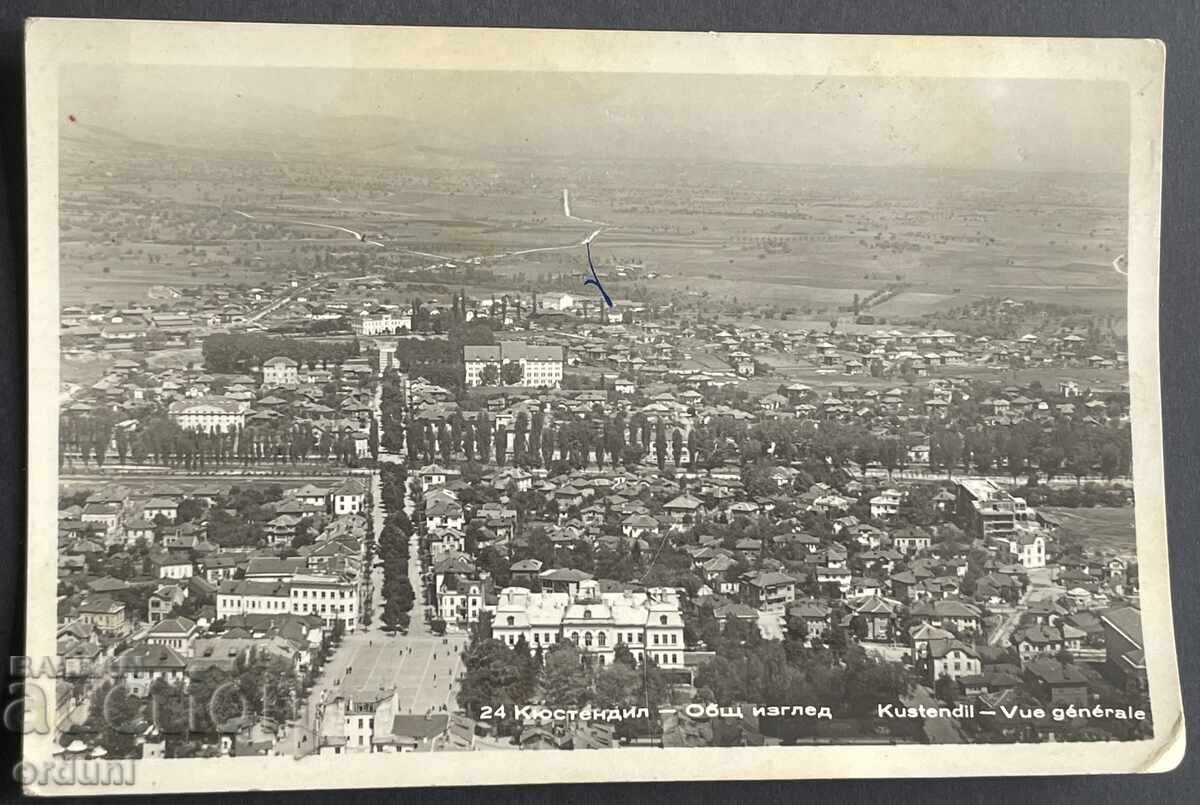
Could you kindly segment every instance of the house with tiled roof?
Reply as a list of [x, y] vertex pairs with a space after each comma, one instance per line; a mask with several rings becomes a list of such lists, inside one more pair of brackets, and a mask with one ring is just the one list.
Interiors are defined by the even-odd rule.
[[132, 696], [147, 697], [154, 683], [160, 680], [172, 685], [183, 685], [186, 681], [187, 662], [178, 652], [166, 645], [158, 645], [145, 642], [136, 644], [114, 660], [114, 670], [122, 677], [126, 689]]
[[862, 618], [866, 623], [866, 641], [891, 641], [894, 630], [894, 622], [900, 612], [900, 603], [880, 596], [870, 596], [849, 603], [849, 607], [854, 616]]
[[787, 609], [787, 616], [789, 623], [789, 631], [793, 621], [800, 625], [802, 637], [809, 640], [823, 638], [831, 626], [831, 608], [818, 600], [803, 600], [791, 604]]
[[1035, 686], [1040, 692], [1039, 698], [1047, 704], [1057, 706], [1075, 705], [1077, 707], [1086, 707], [1090, 701], [1088, 679], [1078, 666], [1072, 663], [1066, 664], [1050, 657], [1040, 657], [1028, 663], [1025, 668], [1025, 678]]
[[332, 490], [331, 497], [334, 514], [339, 516], [347, 514], [357, 514], [364, 511], [366, 502], [366, 488], [361, 480], [357, 478], [349, 478]]
[[979, 608], [969, 603], [950, 599], [935, 600], [918, 602], [911, 607], [910, 614], [913, 620], [939, 627], [952, 628], [957, 634], [974, 633], [979, 632], [982, 627], [982, 614]]
[[100, 633], [108, 636], [119, 637], [128, 633], [131, 625], [128, 619], [126, 607], [124, 603], [105, 596], [94, 596], [78, 605], [78, 617], [82, 623], [92, 626]]
[[657, 536], [660, 524], [654, 518], [644, 514], [631, 514], [622, 521], [621, 525], [622, 533], [625, 537], [634, 539]]
[[955, 639], [942, 639], [928, 641], [926, 661], [928, 684], [935, 685], [939, 679], [945, 677], [956, 681], [965, 676], [978, 675], [982, 669], [982, 661], [974, 646]]
[[677, 524], [683, 524], [693, 519], [703, 508], [703, 502], [694, 496], [686, 493], [674, 498], [663, 504], [663, 510], [669, 514], [673, 522]]
[[1017, 648], [1023, 666], [1042, 655], [1054, 655], [1064, 649], [1063, 637], [1059, 628], [1040, 624], [1033, 624], [1014, 631], [1010, 638], [1011, 644]]
[[791, 576], [777, 571], [752, 571], [742, 578], [741, 592], [746, 603], [760, 610], [767, 611], [783, 611], [795, 598], [796, 579]]
[[180, 616], [161, 620], [152, 626], [146, 636], [146, 642], [152, 645], [162, 645], [170, 647], [184, 657], [191, 656], [192, 643], [200, 633], [200, 629], [196, 623], [188, 618]]
[[1146, 667], [1140, 610], [1134, 607], [1126, 606], [1113, 609], [1103, 613], [1100, 618], [1105, 637], [1106, 667], [1115, 678], [1126, 680], [1144, 691], [1147, 684]]

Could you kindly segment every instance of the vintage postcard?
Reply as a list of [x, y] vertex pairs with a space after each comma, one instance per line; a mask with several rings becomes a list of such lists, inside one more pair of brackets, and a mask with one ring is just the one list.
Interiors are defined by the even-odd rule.
[[27, 26], [30, 348], [28, 646], [13, 668], [25, 681], [25, 753], [16, 773], [31, 794], [73, 794], [527, 783], [1158, 772], [1179, 763], [1185, 744], [1168, 588], [1158, 366], [1158, 254], [1164, 52], [1161, 42], [304, 26], [36, 19]]

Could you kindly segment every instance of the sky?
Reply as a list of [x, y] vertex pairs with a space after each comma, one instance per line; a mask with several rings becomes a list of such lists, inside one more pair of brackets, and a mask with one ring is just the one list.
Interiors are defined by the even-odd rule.
[[258, 68], [93, 66], [64, 68], [60, 89], [60, 112], [141, 139], [201, 145], [244, 133], [273, 139], [285, 150], [296, 138], [336, 148], [339, 141], [367, 136], [415, 146], [514, 151], [583, 158], [693, 158], [775, 163], [937, 167], [953, 169], [1125, 172], [1128, 159], [1128, 89], [1124, 84], [1059, 80], [898, 79], [818, 77], [521, 72], [397, 71]]

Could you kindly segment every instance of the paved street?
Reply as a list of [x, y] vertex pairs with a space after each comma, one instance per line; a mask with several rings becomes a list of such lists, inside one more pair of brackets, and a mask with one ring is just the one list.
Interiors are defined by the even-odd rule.
[[[949, 718], [925, 718], [924, 723], [924, 730], [929, 742], [933, 744], [948, 744], [965, 743], [966, 739], [960, 729], [957, 719]], [[941, 705], [926, 686], [918, 685], [906, 696], [900, 698], [906, 706], [924, 705], [928, 707], [937, 707]]]
[[1007, 614], [1001, 623], [991, 635], [988, 641], [989, 645], [1007, 645], [1008, 639], [1019, 623], [1021, 616], [1027, 609], [1030, 603], [1045, 600], [1055, 600], [1063, 594], [1065, 589], [1050, 582], [1050, 572], [1045, 569], [1036, 569], [1029, 572], [1030, 586], [1012, 611]]
[[419, 714], [442, 709], [453, 709], [462, 651], [466, 644], [465, 638], [454, 636], [441, 637], [383, 636], [375, 634], [349, 636], [327, 666], [321, 683], [332, 691], [345, 694], [392, 688], [396, 689], [402, 711]]

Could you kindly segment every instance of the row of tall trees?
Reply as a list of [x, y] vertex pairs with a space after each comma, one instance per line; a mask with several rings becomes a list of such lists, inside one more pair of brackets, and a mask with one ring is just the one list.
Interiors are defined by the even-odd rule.
[[350, 433], [316, 429], [309, 423], [296, 423], [286, 428], [258, 425], [232, 428], [229, 432], [187, 430], [165, 415], [152, 416], [136, 423], [136, 427], [119, 426], [114, 416], [107, 412], [79, 414], [69, 412], [60, 418], [59, 466], [73, 464], [77, 455], [84, 467], [93, 462], [98, 468], [113, 463], [154, 464], [202, 471], [210, 466], [296, 463], [302, 461], [331, 459], [348, 466], [356, 466], [358, 459], [354, 438]]
[[408, 574], [410, 555], [410, 539], [413, 532], [413, 525], [404, 510], [404, 488], [407, 478], [405, 471], [401, 465], [386, 463], [380, 467], [382, 503], [388, 513], [378, 538], [379, 555], [383, 562], [384, 581], [381, 592], [384, 600], [382, 619], [384, 626], [391, 631], [405, 631], [409, 628], [412, 610], [415, 603], [415, 592]]
[[274, 357], [288, 357], [311, 369], [327, 368], [359, 355], [360, 349], [358, 341], [324, 341], [306, 340], [251, 333], [234, 333], [230, 334], [214, 334], [205, 339], [202, 349], [204, 364], [208, 371], [220, 374], [248, 373], [260, 369], [264, 362]]

